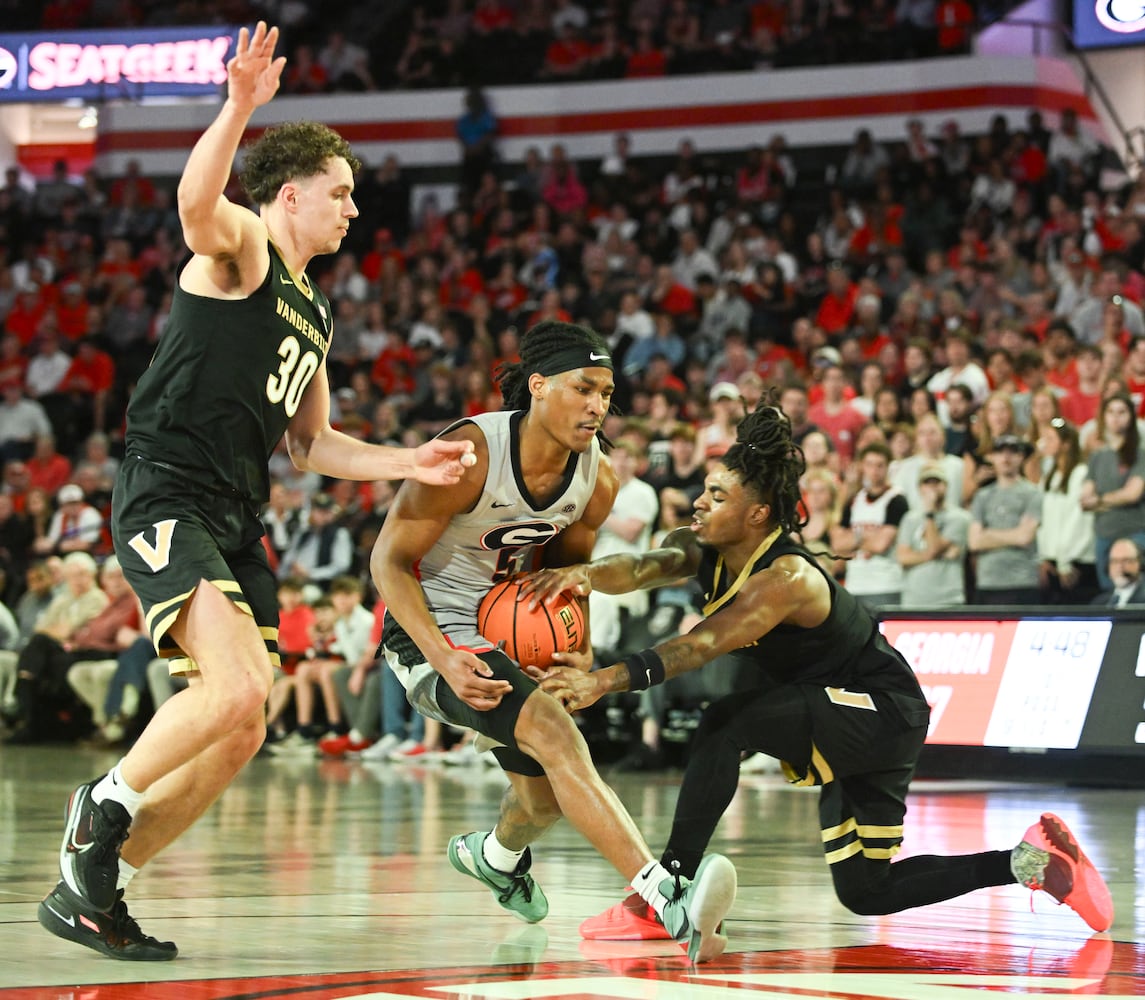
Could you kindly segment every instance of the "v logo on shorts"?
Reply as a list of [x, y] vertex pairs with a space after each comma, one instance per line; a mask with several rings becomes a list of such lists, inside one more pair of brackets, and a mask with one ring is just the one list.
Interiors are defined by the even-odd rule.
[[142, 532], [131, 538], [128, 544], [144, 561], [155, 574], [169, 565], [173, 531], [178, 519], [168, 519], [153, 524], [156, 534], [156, 542], [154, 546], [149, 543]]

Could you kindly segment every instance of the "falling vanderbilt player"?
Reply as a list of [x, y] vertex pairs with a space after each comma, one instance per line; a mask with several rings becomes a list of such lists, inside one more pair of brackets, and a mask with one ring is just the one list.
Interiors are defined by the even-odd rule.
[[295, 466], [327, 476], [365, 480], [412, 477], [430, 484], [455, 484], [474, 459], [467, 442], [435, 442], [414, 450], [369, 446], [331, 429], [325, 359], [332, 333], [330, 305], [304, 273], [312, 257], [336, 251], [357, 211], [352, 196], [358, 162], [343, 139], [323, 125], [300, 121], [269, 130], [247, 150], [241, 178], [258, 214], [224, 198], [233, 160], [251, 113], [275, 95], [285, 60], [273, 56], [278, 33], [260, 22], [252, 34], [243, 28], [228, 67], [228, 96], [217, 118], [195, 144], [177, 192], [184, 238], [193, 255], [179, 273], [170, 315], [152, 362], [129, 403], [125, 458], [114, 494], [113, 537], [123, 570], [142, 603], [150, 636], [173, 670], [190, 675], [190, 687], [163, 705], [128, 754], [106, 775], [80, 786], [70, 797], [60, 857], [61, 881], [39, 906], [39, 920], [48, 931], [120, 960], [153, 961], [174, 959], [177, 947], [144, 934], [128, 912], [122, 894], [140, 867], [194, 823], [264, 742], [264, 708], [278, 654], [276, 588], [261, 541], [260, 508], [269, 496], [268, 458], [284, 433]]
[[[1046, 892], [1075, 909], [1095, 930], [1107, 930], [1114, 916], [1109, 891], [1062, 821], [1047, 812], [1031, 826], [1016, 849], [949, 857], [917, 856], [892, 862], [902, 843], [906, 795], [928, 729], [929, 707], [909, 665], [884, 639], [871, 612], [822, 570], [814, 555], [791, 540], [801, 523], [799, 477], [805, 467], [787, 418], [774, 406], [761, 406], [738, 426], [736, 443], [708, 473], [691, 525], [668, 534], [661, 547], [639, 556], [613, 555], [584, 565], [541, 570], [524, 589], [538, 602], [563, 592], [582, 597], [595, 589], [608, 594], [661, 586], [694, 574], [705, 593], [704, 620], [688, 633], [631, 655], [625, 661], [588, 674], [561, 667], [537, 673], [543, 687], [574, 712], [610, 692], [642, 689], [700, 667], [721, 654], [735, 654], [758, 673], [758, 686], [714, 702], [706, 709], [694, 738], [662, 864], [687, 876], [694, 869], [737, 789], [741, 752], [752, 749], [778, 758], [793, 783], [821, 786], [819, 812], [822, 842], [838, 899], [854, 913], [876, 915], [942, 901], [979, 888], [1019, 883]], [[581, 925], [584, 937], [629, 939], [665, 936], [639, 899], [633, 896]]]

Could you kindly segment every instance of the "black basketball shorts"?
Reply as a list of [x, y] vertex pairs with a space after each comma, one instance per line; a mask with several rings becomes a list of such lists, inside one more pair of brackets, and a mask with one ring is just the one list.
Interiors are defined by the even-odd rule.
[[129, 454], [121, 468], [113, 498], [112, 532], [116, 553], [126, 578], [142, 603], [146, 627], [159, 656], [169, 658], [171, 673], [192, 673], [198, 667], [167, 634], [186, 602], [204, 580], [217, 588], [241, 610], [251, 615], [260, 629], [272, 666], [279, 666], [277, 586], [263, 547], [261, 522], [247, 501], [217, 492], [176, 471]]

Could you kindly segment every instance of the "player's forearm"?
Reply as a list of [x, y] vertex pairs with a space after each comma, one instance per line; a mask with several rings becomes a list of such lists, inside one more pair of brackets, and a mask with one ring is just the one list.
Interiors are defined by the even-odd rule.
[[[601, 695], [642, 689], [697, 669], [720, 653], [710, 633], [700, 630], [679, 636], [629, 657], [624, 661], [593, 673]], [[644, 677], [641, 672], [641, 666], [647, 667], [649, 653], [663, 665], [663, 675], [659, 677]], [[634, 673], [637, 680], [633, 684]]]
[[628, 554], [615, 554], [594, 561], [586, 567], [594, 591], [610, 594], [625, 594], [636, 590], [656, 588], [676, 581], [684, 573], [679, 554], [673, 550], [654, 550], [639, 556]]
[[378, 559], [376, 555], [371, 561], [372, 575], [381, 597], [386, 602], [387, 610], [402, 627], [428, 661], [431, 665], [439, 656], [448, 652], [450, 648], [443, 634], [427, 608], [422, 588], [411, 571]]
[[375, 481], [381, 479], [403, 479], [411, 476], [414, 468], [414, 449], [368, 444], [329, 427], [307, 442], [302, 442], [296, 435], [288, 439], [292, 461], [300, 471], [313, 471], [325, 476], [356, 481]]
[[231, 174], [233, 162], [253, 109], [244, 110], [228, 99], [214, 121], [194, 145], [186, 163], [178, 188], [178, 204], [180, 215], [184, 222], [211, 215], [223, 194]]

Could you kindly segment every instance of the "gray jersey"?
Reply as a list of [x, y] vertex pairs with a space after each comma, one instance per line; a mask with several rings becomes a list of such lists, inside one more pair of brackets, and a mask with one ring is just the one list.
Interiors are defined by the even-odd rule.
[[[464, 421], [476, 425], [486, 438], [489, 460], [488, 475], [481, 495], [470, 511], [454, 515], [435, 544], [418, 563], [417, 572], [428, 608], [451, 645], [482, 651], [493, 645], [479, 635], [476, 625], [478, 604], [492, 585], [517, 573], [539, 568], [540, 549], [583, 515], [595, 489], [601, 453], [598, 439], [584, 454], [571, 453], [562, 485], [550, 502], [541, 507], [528, 492], [519, 463], [518, 430], [525, 411], [500, 411], [477, 415]], [[408, 671], [425, 660], [394, 619], [387, 615], [383, 641], [390, 663], [408, 688], [418, 680], [408, 676]]]

